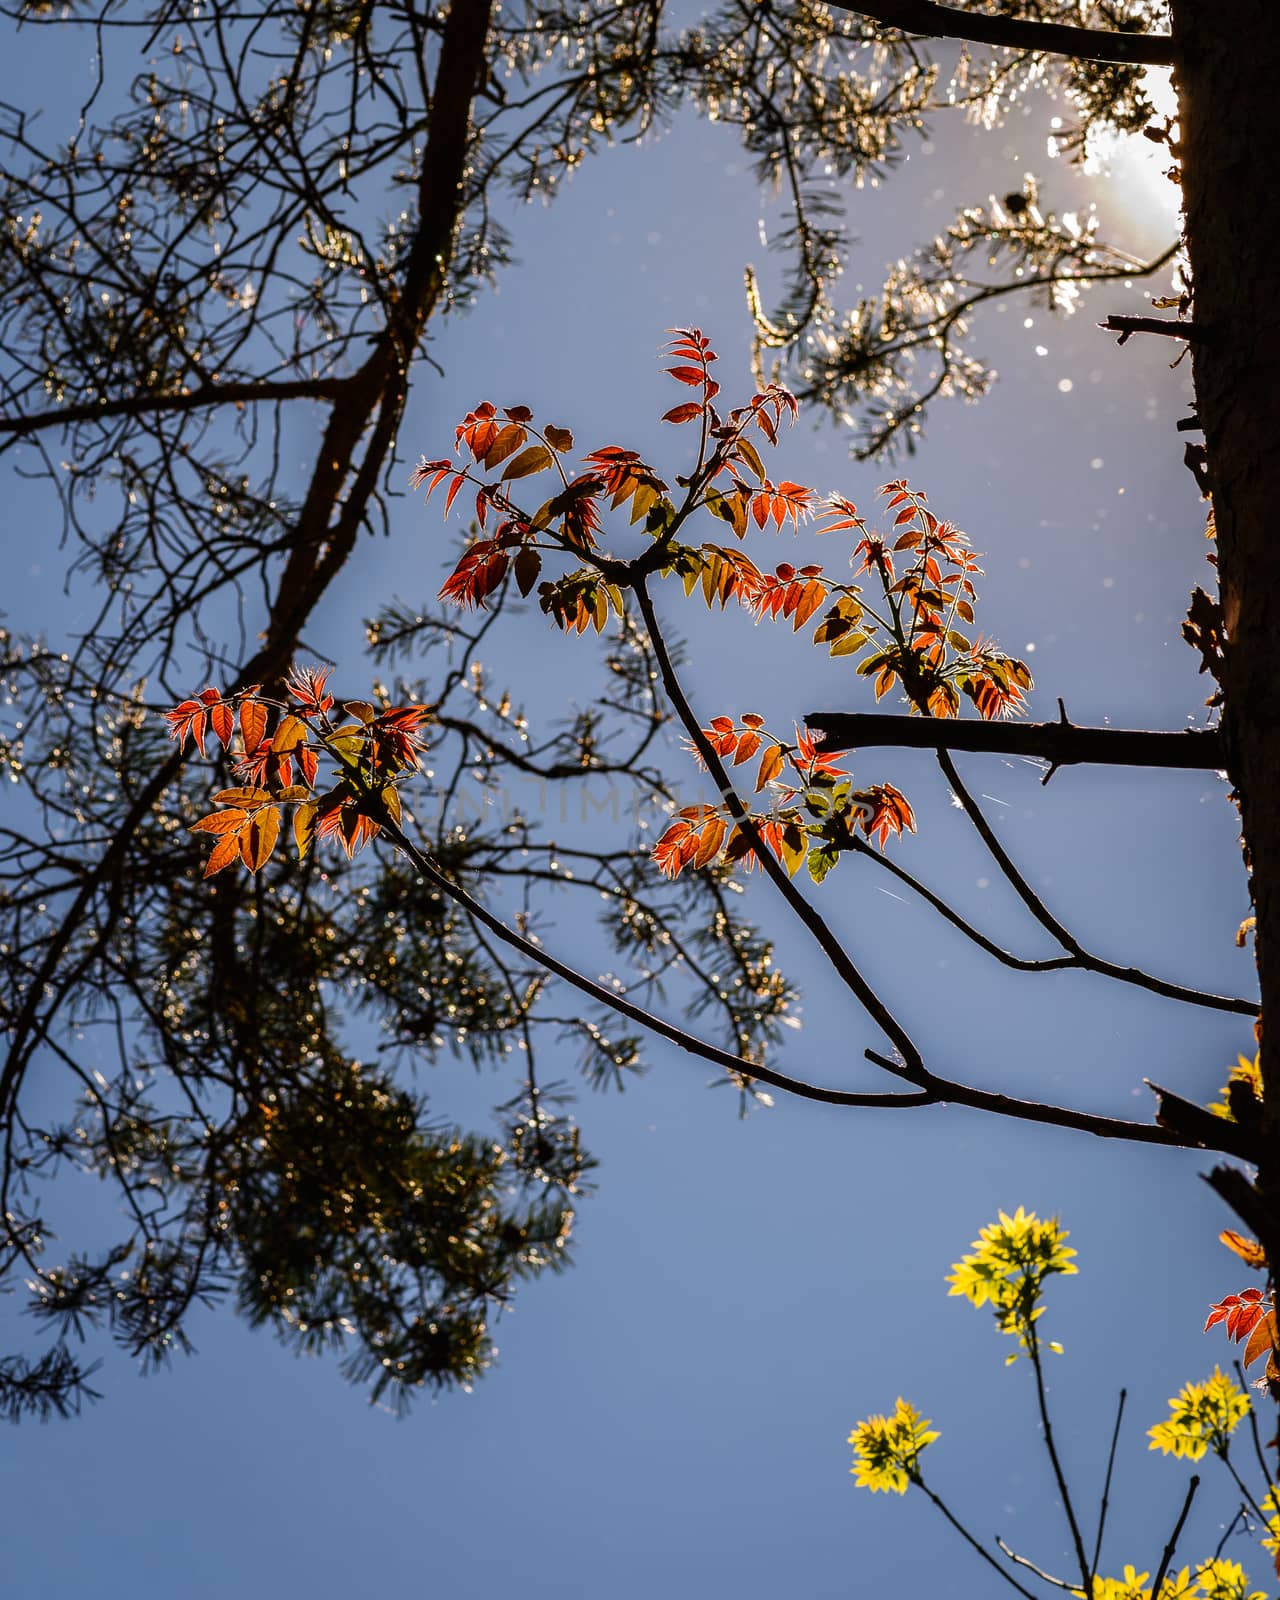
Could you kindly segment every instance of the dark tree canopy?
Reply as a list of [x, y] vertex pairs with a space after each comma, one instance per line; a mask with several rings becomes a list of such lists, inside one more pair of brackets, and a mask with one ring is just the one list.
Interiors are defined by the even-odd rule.
[[[429, 382], [438, 320], [473, 305], [515, 258], [509, 198], [551, 197], [581, 162], [689, 109], [732, 128], [783, 209], [776, 304], [748, 277], [759, 369], [830, 412], [864, 456], [913, 448], [931, 403], [989, 387], [979, 336], [983, 306], [1014, 294], [1069, 312], [1090, 283], [1156, 272], [1173, 254], [1138, 262], [1028, 187], [995, 203], [962, 195], [953, 226], [899, 260], [879, 294], [852, 303], [842, 288], [851, 193], [894, 167], [938, 117], [963, 115], [993, 126], [1027, 93], [1059, 94], [1073, 110], [1062, 151], [1079, 158], [1099, 134], [1149, 126], [1140, 61], [1049, 55], [1014, 35], [961, 45], [909, 32], [941, 9], [733, 0], [691, 24], [666, 5], [271, 1], [247, 7], [7, 6], [12, 51], [52, 25], [95, 44], [98, 74], [45, 116], [4, 106], [0, 258], [0, 448], [46, 485], [74, 584], [95, 585], [102, 604], [90, 628], [63, 646], [5, 633], [6, 717], [0, 749], [15, 790], [0, 833], [0, 950], [8, 1053], [1, 1076], [3, 1271], [53, 1336], [0, 1366], [0, 1402], [11, 1416], [74, 1409], [86, 1391], [96, 1332], [153, 1361], [182, 1346], [188, 1309], [224, 1297], [302, 1348], [333, 1344], [376, 1396], [471, 1379], [489, 1359], [488, 1320], [523, 1278], [565, 1261], [573, 1206], [592, 1165], [565, 1104], [565, 1057], [595, 1086], [618, 1085], [641, 1064], [642, 1040], [605, 1007], [585, 1015], [530, 951], [501, 944], [409, 860], [390, 851], [273, 865], [259, 878], [200, 882], [201, 843], [186, 831], [219, 781], [211, 752], [175, 751], [160, 714], [202, 682], [278, 688], [361, 540], [384, 530], [418, 444], [398, 439], [410, 382]], [[368, 626], [377, 701], [430, 701], [437, 725], [413, 843], [436, 874], [530, 935], [551, 892], [590, 895], [635, 994], [671, 993], [712, 1031], [747, 1097], [795, 997], [766, 936], [744, 917], [725, 870], [665, 881], [640, 837], [611, 848], [553, 846], [521, 815], [479, 827], [459, 813], [459, 785], [517, 772], [572, 787], [608, 773], [641, 803], [674, 799], [663, 773], [667, 688], [680, 657], [631, 617], [603, 641], [586, 710], [537, 727], [484, 676], [485, 637], [502, 615], [501, 597], [478, 622], [448, 609], [391, 605]], [[1166, 7], [1152, 0], [1005, 0], [979, 9], [993, 27], [1055, 24], [1165, 49]], [[514, 1067], [492, 1128], [474, 1133], [438, 1124], [410, 1077], [415, 1066], [454, 1055]], [[97, 1250], [58, 1244], [58, 1175], [70, 1167], [103, 1179], [121, 1210], [119, 1238]], [[62, 1085], [56, 1114], [30, 1088], [34, 1063]], [[375, 1062], [354, 1056], [353, 1025], [382, 1039]], [[1069, 942], [1066, 962], [1107, 970]]]

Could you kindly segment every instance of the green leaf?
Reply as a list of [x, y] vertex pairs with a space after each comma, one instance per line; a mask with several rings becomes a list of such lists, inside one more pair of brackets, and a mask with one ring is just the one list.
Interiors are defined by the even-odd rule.
[[821, 883], [830, 870], [837, 864], [838, 854], [829, 843], [823, 842], [810, 848], [807, 858], [807, 868], [813, 883]]
[[743, 438], [738, 441], [737, 450], [740, 457], [750, 468], [759, 480], [763, 483], [767, 477], [760, 456], [752, 444], [747, 439]]

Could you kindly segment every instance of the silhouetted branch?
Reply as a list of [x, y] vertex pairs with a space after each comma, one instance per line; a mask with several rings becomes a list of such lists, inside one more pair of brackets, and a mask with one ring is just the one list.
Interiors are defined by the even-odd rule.
[[1201, 1480], [1198, 1475], [1192, 1475], [1189, 1481], [1185, 1498], [1179, 1515], [1169, 1539], [1163, 1551], [1151, 1593], [1158, 1596], [1163, 1589], [1165, 1576], [1173, 1558], [1179, 1538], [1188, 1516]]
[[1220, 770], [1226, 762], [1221, 734], [1216, 728], [1166, 732], [1079, 727], [1068, 722], [1021, 723], [976, 721], [867, 713], [814, 712], [805, 717], [808, 726], [824, 735], [821, 749], [834, 751], [883, 746], [1005, 754], [1048, 761], [1055, 767], [1079, 764], [1139, 766], [1173, 769]]
[[1170, 66], [1174, 64], [1173, 40], [1167, 35], [1112, 32], [973, 12], [927, 0], [876, 0], [871, 4], [852, 4], [831, 0], [838, 9], [850, 11], [886, 25], [921, 35], [960, 39], [1012, 49], [1027, 50], [1123, 64]]
[[108, 400], [94, 401], [32, 413], [0, 417], [0, 434], [24, 436], [49, 428], [123, 417], [137, 417], [157, 413], [190, 411], [230, 405], [273, 403], [298, 399], [339, 400], [349, 380], [331, 376], [272, 382], [252, 380], [209, 385], [177, 393], [150, 394], [145, 391]]
[[1111, 314], [1097, 326], [1103, 329], [1120, 333], [1118, 344], [1123, 346], [1134, 333], [1146, 333], [1183, 339], [1189, 343], [1206, 342], [1212, 338], [1212, 331], [1198, 324], [1177, 319]]

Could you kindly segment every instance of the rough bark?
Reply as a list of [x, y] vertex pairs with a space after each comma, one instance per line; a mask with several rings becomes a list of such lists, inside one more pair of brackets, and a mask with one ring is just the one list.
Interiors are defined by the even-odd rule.
[[1280, 646], [1280, 540], [1275, 526], [1280, 493], [1280, 307], [1275, 256], [1276, 219], [1275, 94], [1280, 78], [1280, 21], [1273, 0], [1172, 0], [1186, 239], [1192, 274], [1195, 322], [1212, 336], [1193, 345], [1194, 383], [1214, 505], [1226, 644], [1223, 727], [1228, 772], [1237, 790], [1256, 918], [1256, 950], [1264, 1016], [1274, 1018], [1262, 1038], [1262, 1072], [1266, 1101], [1258, 1185], [1267, 1224], [1263, 1241], [1273, 1268], [1280, 1259]]

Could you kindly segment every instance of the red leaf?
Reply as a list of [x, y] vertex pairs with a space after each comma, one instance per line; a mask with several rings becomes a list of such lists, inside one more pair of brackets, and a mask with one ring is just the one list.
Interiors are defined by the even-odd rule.
[[698, 386], [703, 383], [706, 375], [701, 367], [686, 365], [679, 365], [665, 369], [668, 373], [684, 384], [691, 386]]
[[674, 407], [662, 415], [661, 421], [678, 425], [691, 421], [702, 414], [702, 406], [696, 403], [689, 402]]
[[170, 725], [170, 737], [179, 740], [180, 749], [185, 747], [186, 737], [191, 736], [202, 756], [204, 752], [204, 738], [208, 713], [197, 700], [186, 700], [173, 710], [164, 714]]
[[444, 514], [447, 516], [454, 500], [465, 481], [464, 475], [459, 473], [451, 484], [447, 493]]

